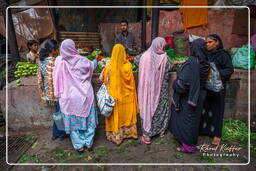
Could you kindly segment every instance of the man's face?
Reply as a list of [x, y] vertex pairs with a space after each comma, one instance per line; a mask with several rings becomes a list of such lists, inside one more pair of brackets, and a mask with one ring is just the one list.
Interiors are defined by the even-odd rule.
[[126, 32], [128, 28], [128, 27], [127, 23], [123, 22], [122, 24], [121, 22], [121, 30], [124, 32]]

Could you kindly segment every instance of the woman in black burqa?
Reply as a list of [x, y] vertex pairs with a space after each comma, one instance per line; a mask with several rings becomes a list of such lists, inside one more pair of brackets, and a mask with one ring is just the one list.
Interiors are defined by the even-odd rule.
[[220, 75], [224, 88], [224, 89], [219, 92], [215, 92], [208, 90], [207, 89], [207, 93], [204, 105], [204, 109], [202, 113], [201, 121], [200, 126], [200, 134], [209, 136], [214, 138], [213, 139], [212, 144], [217, 145], [220, 143], [222, 131], [222, 127], [224, 114], [225, 103], [226, 87], [226, 83], [230, 78], [232, 74], [234, 71], [231, 58], [229, 54], [224, 49], [222, 41], [218, 35], [214, 34], [211, 34], [206, 37], [206, 46], [208, 51], [207, 56], [210, 62], [214, 62], [216, 66], [219, 71]]
[[191, 47], [191, 54], [188, 60], [181, 66], [177, 72], [177, 77], [173, 84], [173, 88], [174, 92], [172, 99], [171, 114], [171, 118], [169, 124], [169, 129], [173, 134], [175, 139], [180, 143], [180, 147], [177, 148], [178, 151], [187, 152], [195, 152], [197, 148], [196, 148], [199, 131], [199, 127], [201, 114], [203, 107], [203, 103], [206, 95], [205, 84], [206, 79], [208, 75], [209, 69], [210, 67], [206, 57], [207, 53], [205, 46], [205, 41], [202, 39], [197, 39], [192, 42]]

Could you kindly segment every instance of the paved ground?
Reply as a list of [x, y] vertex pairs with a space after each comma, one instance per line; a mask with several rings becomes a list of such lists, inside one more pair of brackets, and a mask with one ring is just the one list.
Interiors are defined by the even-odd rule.
[[[62, 141], [59, 140], [51, 141], [51, 133], [50, 129], [46, 130], [40, 130], [27, 133], [31, 140], [36, 139], [35, 143], [31, 146], [25, 154], [20, 158], [19, 163], [65, 163], [74, 164], [78, 163], [87, 164], [98, 164], [103, 163], [107, 164], [116, 163], [122, 164], [123, 163], [134, 163], [134, 166], [102, 166], [98, 165], [90, 166], [14, 166], [12, 170], [22, 171], [37, 170], [49, 171], [52, 170], [69, 170], [73, 171], [92, 170], [106, 171], [119, 170], [149, 171], [162, 170], [184, 170], [188, 171], [207, 170], [220, 170], [225, 171], [248, 170], [246, 171], [255, 170], [256, 166], [256, 156], [253, 152], [251, 156], [251, 164], [244, 166], [165, 166], [146, 166], [139, 163], [156, 163], [160, 164], [169, 163], [202, 163], [206, 164], [225, 163], [229, 163], [244, 164], [248, 162], [248, 153], [247, 148], [243, 147], [240, 151], [234, 151], [235, 154], [238, 154], [238, 157], [218, 157], [206, 156], [201, 152], [199, 151], [193, 154], [183, 154], [176, 151], [177, 143], [172, 140], [171, 134], [169, 134], [163, 138], [155, 137], [153, 140], [151, 145], [146, 145], [142, 144], [137, 140], [133, 140], [129, 139], [124, 141], [122, 145], [118, 146], [106, 140], [103, 127], [99, 127], [96, 134], [94, 146], [94, 150], [91, 152], [86, 152], [80, 156], [77, 152], [73, 150], [70, 139], [68, 137]], [[199, 144], [210, 144], [211, 139], [207, 137], [199, 137]], [[238, 142], [221, 142], [230, 146], [232, 145], [237, 147], [240, 146]], [[215, 154], [220, 153], [220, 146], [216, 152], [210, 152]], [[20, 136], [18, 132], [12, 134], [12, 136]], [[229, 153], [221, 151], [223, 155]]]

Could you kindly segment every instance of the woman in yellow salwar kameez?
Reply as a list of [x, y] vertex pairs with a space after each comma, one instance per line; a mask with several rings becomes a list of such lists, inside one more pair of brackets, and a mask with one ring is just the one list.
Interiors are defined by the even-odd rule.
[[116, 44], [113, 49], [110, 61], [103, 70], [99, 79], [105, 83], [109, 93], [115, 100], [115, 106], [111, 115], [107, 118], [105, 118], [106, 128], [105, 127], [107, 140], [114, 142], [118, 145], [122, 143], [123, 139], [128, 138], [137, 138], [137, 129], [136, 124], [137, 120], [138, 106], [136, 90], [135, 82], [132, 70], [132, 65], [127, 59], [125, 48], [120, 44]]

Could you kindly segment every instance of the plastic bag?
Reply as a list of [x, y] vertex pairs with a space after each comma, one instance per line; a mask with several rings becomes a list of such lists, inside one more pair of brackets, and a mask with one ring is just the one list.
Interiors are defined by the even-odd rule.
[[[252, 69], [254, 67], [255, 57], [255, 53], [252, 47], [253, 46], [250, 46], [246, 45], [238, 49], [236, 53], [234, 55], [232, 59], [232, 63], [234, 67], [238, 68], [247, 69]], [[249, 49], [250, 51], [250, 55], [248, 58], [248, 48], [251, 48]], [[250, 59], [250, 64], [249, 61], [249, 57]]]
[[60, 130], [64, 131], [65, 130], [64, 126], [64, 122], [62, 117], [62, 113], [59, 111], [55, 113], [54, 113], [52, 117], [53, 117], [53, 121], [54, 121], [59, 131]]
[[187, 56], [187, 41], [186, 43], [187, 37], [186, 39], [185, 35], [177, 35], [179, 36], [175, 36], [174, 39], [174, 53], [175, 57], [180, 57]]

